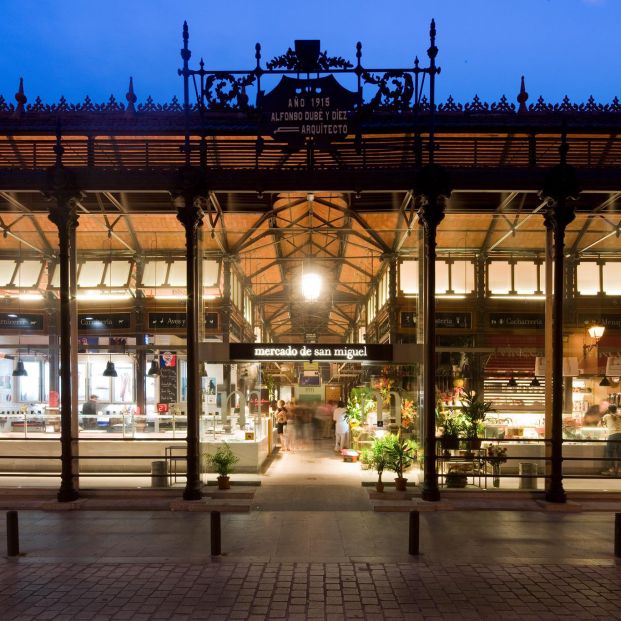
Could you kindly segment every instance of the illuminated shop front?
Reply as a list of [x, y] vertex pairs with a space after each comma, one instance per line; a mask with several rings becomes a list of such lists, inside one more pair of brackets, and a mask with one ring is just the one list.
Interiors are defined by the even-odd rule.
[[[1, 472], [44, 470], [61, 473], [60, 500], [77, 498], [80, 473], [143, 473], [172, 447], [181, 448], [188, 500], [200, 498], [202, 455], [226, 440], [241, 457], [240, 470], [258, 472], [274, 447], [270, 402], [277, 398], [309, 404], [350, 398], [355, 389], [371, 403], [357, 440], [362, 446], [381, 427], [403, 430], [419, 441], [424, 454], [422, 496], [437, 501], [445, 478], [440, 438], [447, 419], [464, 411], [463, 394], [473, 392], [494, 405], [480, 429], [481, 440], [508, 448], [504, 474], [518, 473], [522, 463], [537, 467], [549, 501], [564, 502], [563, 480], [576, 477], [587, 490], [603, 488], [607, 431], [599, 423], [602, 407], [619, 402], [621, 331], [618, 228], [610, 217], [619, 195], [616, 127], [621, 112], [617, 103], [595, 106], [530, 104], [523, 83], [516, 102], [435, 103], [432, 85], [437, 77], [435, 31], [432, 26], [427, 64], [391, 71], [366, 69], [358, 47], [355, 64], [320, 53], [319, 41], [298, 41], [294, 50], [265, 64], [258, 47], [250, 71], [226, 73], [190, 68], [189, 32], [184, 28], [183, 68], [184, 102], [138, 104], [132, 84], [124, 102], [43, 105], [19, 90], [15, 104], [0, 99], [0, 192], [3, 233], [0, 261], [0, 458]], [[291, 116], [294, 103], [314, 112], [311, 118]], [[191, 101], [189, 85], [196, 78], [198, 101]], [[350, 91], [339, 80], [346, 77], [359, 88]], [[379, 355], [373, 347], [390, 347], [391, 356]], [[18, 452], [50, 459], [29, 460]], [[260, 347], [252, 357], [242, 348]]]

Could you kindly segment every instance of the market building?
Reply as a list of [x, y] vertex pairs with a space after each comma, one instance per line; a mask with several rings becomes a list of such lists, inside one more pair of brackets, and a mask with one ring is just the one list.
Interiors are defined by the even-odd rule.
[[59, 500], [77, 498], [81, 479], [104, 472], [125, 475], [146, 472], [158, 457], [186, 474], [185, 499], [201, 498], [202, 455], [227, 440], [240, 459], [240, 470], [258, 471], [275, 446], [270, 400], [289, 400], [310, 411], [323, 402], [361, 398], [364, 412], [355, 440], [361, 446], [378, 431], [401, 429], [418, 440], [423, 453], [422, 498], [439, 500], [453, 461], [473, 463], [470, 475], [486, 465], [481, 450], [444, 449], [437, 438], [471, 391], [493, 405], [477, 435], [508, 452], [504, 470], [527, 488], [533, 476], [545, 480], [547, 500], [564, 503], [566, 479], [580, 479], [585, 489], [604, 490], [620, 466], [606, 458], [608, 430], [599, 424], [606, 407], [621, 400], [621, 287], [618, 276], [621, 221], [616, 214], [621, 187], [620, 103], [530, 102], [523, 79], [516, 102], [435, 102], [437, 36], [432, 22], [426, 59], [406, 68], [372, 69], [357, 44], [354, 61], [327, 56], [317, 41], [299, 41], [283, 55], [265, 62], [258, 45], [248, 71], [211, 70], [192, 62], [187, 25], [183, 31], [182, 67], [183, 101], [139, 103], [132, 79], [123, 103], [112, 98], [105, 104], [30, 101], [22, 82], [13, 103], [0, 97], [0, 355], [0, 473], [60, 473]]

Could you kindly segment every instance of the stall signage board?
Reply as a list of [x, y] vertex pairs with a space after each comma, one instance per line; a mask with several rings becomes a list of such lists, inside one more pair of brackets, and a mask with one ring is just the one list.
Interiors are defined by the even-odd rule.
[[[435, 315], [435, 327], [439, 329], [470, 329], [472, 325], [471, 313], [460, 313], [438, 312]], [[417, 317], [415, 313], [410, 311], [403, 311], [401, 314], [401, 328], [416, 328], [417, 324]]]
[[177, 330], [186, 329], [187, 321], [187, 317], [186, 313], [168, 312], [158, 312], [154, 313], [149, 313], [148, 318], [148, 324], [150, 329], [170, 329]]
[[43, 314], [17, 313], [0, 313], [0, 331], [5, 330], [34, 331], [43, 331]]
[[362, 362], [370, 361], [379, 362], [390, 362], [394, 359], [392, 345], [366, 344], [348, 344], [338, 345], [316, 344], [235, 343], [230, 345], [230, 359], [248, 361], [271, 360], [284, 361], [288, 360], [301, 361], [305, 360], [314, 361], [339, 361]]
[[[563, 357], [563, 369], [562, 373], [563, 377], [575, 377], [579, 376], [578, 357]], [[546, 361], [545, 357], [535, 357], [535, 363], [534, 376], [545, 376], [546, 372]]]
[[317, 145], [328, 145], [335, 140], [344, 139], [350, 132], [351, 113], [358, 100], [358, 95], [342, 86], [332, 75], [323, 77], [303, 79], [284, 76], [275, 88], [261, 99], [261, 109], [263, 117], [263, 132], [270, 135], [279, 142], [287, 142], [291, 148], [300, 148], [308, 138], [312, 138]]
[[606, 365], [606, 376], [615, 377], [621, 377], [621, 357], [611, 356], [607, 358]]
[[163, 355], [166, 356], [165, 360], [175, 360], [174, 364], [169, 364], [162, 365], [160, 361], [159, 393], [159, 403], [164, 404], [177, 403], [177, 373], [176, 356], [175, 352], [167, 352]]
[[489, 318], [489, 323], [490, 327], [497, 328], [524, 329], [544, 329], [545, 325], [545, 314], [541, 313], [490, 313]]
[[94, 330], [129, 329], [131, 324], [131, 313], [103, 314], [98, 314], [87, 313], [78, 315], [78, 330]]
[[597, 323], [609, 329], [621, 329], [621, 314], [585, 315], [578, 315], [578, 324], [580, 325]]

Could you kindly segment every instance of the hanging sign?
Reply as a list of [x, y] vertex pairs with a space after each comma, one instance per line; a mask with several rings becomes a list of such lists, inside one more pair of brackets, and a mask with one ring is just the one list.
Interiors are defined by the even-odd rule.
[[545, 325], [545, 313], [489, 313], [489, 323], [490, 327], [495, 328], [526, 329], [544, 329]]
[[262, 97], [261, 103], [262, 121], [262, 131], [280, 142], [286, 142], [295, 149], [300, 148], [306, 140], [312, 138], [316, 144], [329, 144], [335, 140], [343, 139], [352, 131], [350, 127], [351, 113], [358, 100], [358, 95], [342, 86], [332, 75], [323, 77], [303, 79], [284, 76], [274, 89]]
[[[441, 329], [470, 329], [472, 325], [471, 313], [460, 313], [438, 312], [435, 315], [435, 327]], [[415, 312], [409, 311], [401, 311], [400, 322], [402, 328], [416, 328], [417, 324], [417, 317]]]
[[0, 331], [5, 330], [30, 331], [43, 331], [43, 314], [17, 313], [0, 313]]
[[168, 329], [177, 330], [186, 329], [187, 322], [186, 324], [187, 317], [186, 313], [168, 312], [148, 313], [148, 321], [149, 329], [156, 330], [163, 330]]
[[586, 314], [578, 316], [578, 324], [581, 325], [597, 324], [602, 325], [608, 329], [621, 329], [621, 314], [586, 315]]
[[129, 329], [131, 325], [131, 313], [98, 314], [86, 313], [78, 315], [78, 330], [97, 330], [99, 331], [117, 329]]
[[341, 361], [362, 362], [368, 361], [389, 362], [393, 361], [393, 350], [392, 345], [366, 344], [346, 344], [342, 345], [310, 344], [238, 343], [233, 343], [229, 345], [230, 360], [250, 361], [267, 360], [286, 360], [333, 361], [337, 360]]

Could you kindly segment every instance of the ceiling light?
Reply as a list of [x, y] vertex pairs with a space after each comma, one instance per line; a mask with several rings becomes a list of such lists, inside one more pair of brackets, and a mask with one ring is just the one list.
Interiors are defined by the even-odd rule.
[[605, 326], [597, 324], [592, 324], [594, 325], [589, 326], [587, 331], [590, 337], [595, 340], [598, 341], [601, 339], [605, 331]]
[[315, 273], [305, 273], [302, 278], [302, 293], [305, 300], [310, 301], [314, 301], [318, 299], [321, 291], [321, 277]]
[[542, 385], [536, 376], [533, 376], [533, 378], [531, 381], [530, 386], [533, 387], [539, 387]]

